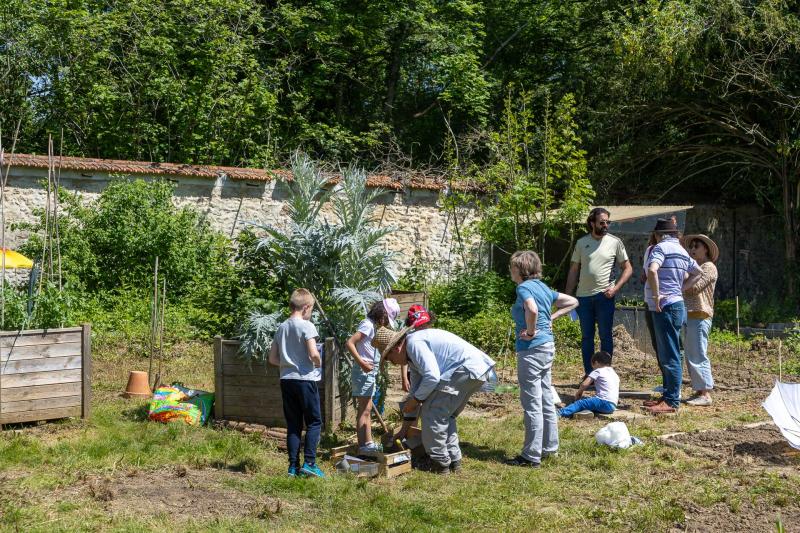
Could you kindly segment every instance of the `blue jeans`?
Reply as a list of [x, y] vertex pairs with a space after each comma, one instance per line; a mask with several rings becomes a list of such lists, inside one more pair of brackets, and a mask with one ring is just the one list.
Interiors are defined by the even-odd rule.
[[577, 311], [580, 322], [582, 338], [581, 348], [585, 375], [592, 373], [591, 359], [595, 351], [595, 330], [597, 329], [600, 339], [601, 350], [613, 355], [613, 341], [612, 332], [615, 307], [615, 298], [608, 298], [601, 292], [589, 297], [578, 297], [579, 305]]
[[711, 318], [704, 319], [692, 318], [687, 318], [685, 341], [685, 352], [687, 361], [687, 365], [691, 379], [691, 385], [693, 390], [697, 391], [713, 389], [714, 383], [711, 371], [710, 361], [707, 354], [708, 344], [708, 337], [712, 322]]
[[283, 409], [287, 425], [287, 446], [290, 466], [300, 467], [299, 462], [299, 452], [302, 430], [305, 422], [306, 432], [304, 446], [304, 462], [309, 465], [314, 465], [316, 461], [316, 451], [320, 439], [322, 423], [319, 392], [317, 382], [313, 381], [289, 379], [281, 379], [280, 383], [283, 403]]
[[616, 408], [615, 404], [605, 400], [595, 397], [586, 397], [578, 400], [560, 410], [560, 415], [563, 417], [568, 417], [579, 411], [586, 410], [604, 414], [609, 414], [614, 412]]
[[520, 390], [520, 401], [522, 405], [525, 431], [523, 447], [520, 455], [527, 460], [536, 463], [541, 462], [542, 457], [555, 453], [559, 448], [558, 419], [551, 388], [551, 370], [555, 354], [555, 345], [549, 342], [525, 351], [517, 352], [518, 378]]
[[665, 402], [672, 407], [677, 408], [680, 404], [680, 396], [682, 381], [682, 360], [680, 335], [682, 327], [686, 320], [686, 311], [684, 302], [682, 300], [663, 307], [661, 313], [653, 312], [653, 321], [657, 344], [657, 353], [660, 365], [664, 375], [664, 392], [663, 397]]

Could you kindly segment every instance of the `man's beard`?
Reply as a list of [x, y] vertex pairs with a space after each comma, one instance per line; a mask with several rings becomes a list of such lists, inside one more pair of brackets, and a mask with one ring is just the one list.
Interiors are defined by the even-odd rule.
[[608, 232], [608, 227], [606, 226], [599, 227], [595, 226], [594, 230], [594, 234], [597, 236], [604, 236], [609, 233]]

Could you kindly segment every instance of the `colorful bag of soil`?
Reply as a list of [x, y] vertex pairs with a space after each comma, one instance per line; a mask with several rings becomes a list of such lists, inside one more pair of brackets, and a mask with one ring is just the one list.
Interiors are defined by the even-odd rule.
[[155, 421], [166, 422], [178, 420], [190, 425], [201, 425], [206, 423], [213, 408], [214, 394], [206, 391], [189, 389], [177, 382], [170, 386], [162, 386], [156, 389], [149, 410], [148, 418]]

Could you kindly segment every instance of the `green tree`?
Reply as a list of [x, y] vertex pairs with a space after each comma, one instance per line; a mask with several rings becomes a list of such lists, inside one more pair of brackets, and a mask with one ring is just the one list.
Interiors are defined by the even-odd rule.
[[478, 207], [479, 217], [473, 228], [485, 241], [518, 249], [534, 248], [544, 255], [546, 237], [558, 234], [565, 225], [569, 226], [579, 220], [594, 197], [594, 192], [587, 177], [586, 159], [574, 117], [576, 111], [574, 96], [570, 94], [564, 95], [556, 105], [552, 106], [547, 92], [542, 96], [541, 113], [538, 121], [535, 115], [534, 94], [522, 90], [517, 98], [507, 97], [500, 130], [490, 133], [488, 145], [491, 157], [489, 163], [475, 172], [475, 179], [480, 192], [468, 199]]
[[0, 8], [0, 59], [9, 73], [0, 80], [0, 108], [4, 122], [14, 124], [20, 115], [26, 122], [21, 149], [43, 152], [47, 132], [63, 133], [66, 154], [194, 163], [247, 163], [261, 165], [270, 155], [269, 116], [275, 111], [276, 97], [266, 73], [256, 58], [264, 28], [260, 9], [250, 0], [169, 0], [161, 3], [142, 0], [94, 1], [27, 1], [10, 0]]
[[797, 118], [800, 105], [800, 16], [785, 3], [772, 1], [743, 2], [736, 0], [714, 0], [702, 3], [690, 1], [650, 2], [629, 10], [629, 19], [618, 25], [615, 45], [618, 51], [617, 74], [630, 73], [628, 84], [619, 83], [610, 91], [612, 106], [605, 108], [609, 133], [621, 141], [609, 144], [609, 149], [616, 152], [604, 173], [624, 176], [614, 188], [648, 190], [655, 201], [694, 191], [714, 191], [714, 200], [758, 201], [781, 215], [783, 221], [784, 257], [788, 266], [788, 296], [796, 302], [798, 287], [798, 247], [800, 243], [800, 123]]

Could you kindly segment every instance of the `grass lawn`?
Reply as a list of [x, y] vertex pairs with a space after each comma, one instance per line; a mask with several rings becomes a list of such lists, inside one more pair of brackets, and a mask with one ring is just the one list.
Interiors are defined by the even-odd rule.
[[[736, 456], [714, 459], [661, 444], [655, 437], [665, 433], [732, 427], [769, 418], [760, 406], [767, 393], [762, 390], [716, 391], [712, 408], [683, 408], [678, 416], [630, 421], [630, 431], [646, 444], [622, 452], [596, 445], [593, 435], [606, 421], [563, 421], [560, 425], [561, 453], [535, 470], [506, 467], [501, 459], [517, 454], [523, 435], [522, 416], [513, 396], [487, 410], [473, 406], [458, 419], [465, 459], [463, 475], [443, 477], [416, 471], [392, 480], [361, 480], [332, 474], [325, 481], [286, 478], [286, 457], [275, 445], [235, 431], [146, 422], [146, 402], [119, 398], [129, 370], [147, 368], [145, 359], [134, 363], [117, 349], [97, 343], [94, 354], [92, 419], [7, 428], [0, 436], [0, 528], [11, 531], [272, 530], [343, 531], [388, 530], [416, 531], [441, 530], [563, 531], [579, 529], [637, 531], [775, 530], [779, 519], [787, 531], [800, 530], [800, 459], [786, 451], [788, 464], [775, 465]], [[189, 343], [175, 347], [163, 375], [194, 387], [214, 390], [211, 344]], [[567, 352], [557, 355], [556, 382], [567, 382], [580, 373], [577, 354]], [[655, 384], [655, 364], [646, 372], [631, 372], [622, 364], [623, 388]], [[749, 357], [738, 375], [772, 371], [768, 358]], [[732, 366], [738, 357], [719, 351], [713, 356]], [[322, 466], [332, 473], [330, 462]]]

